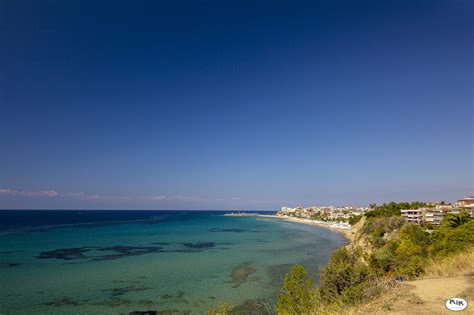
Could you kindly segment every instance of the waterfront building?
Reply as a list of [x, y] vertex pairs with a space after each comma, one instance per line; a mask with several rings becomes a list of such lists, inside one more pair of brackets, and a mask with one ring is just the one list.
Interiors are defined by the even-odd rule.
[[441, 222], [445, 214], [442, 210], [438, 209], [426, 209], [426, 210], [423, 214], [423, 221], [430, 224], [435, 225], [440, 225]]
[[405, 210], [401, 210], [401, 215], [409, 222], [420, 224], [423, 218], [423, 209], [403, 209]]
[[464, 198], [457, 201], [456, 205], [460, 208], [466, 210], [470, 213], [473, 218], [474, 216], [474, 196], [471, 196]]

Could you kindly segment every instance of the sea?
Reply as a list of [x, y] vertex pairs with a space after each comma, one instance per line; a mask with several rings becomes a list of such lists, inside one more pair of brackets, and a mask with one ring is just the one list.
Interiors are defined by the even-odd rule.
[[[131, 211], [14, 210], [1, 210], [0, 215], [0, 314], [129, 314], [135, 312], [155, 311], [159, 314], [205, 314], [208, 310], [224, 303], [236, 314], [274, 314], [276, 301], [286, 274], [294, 264], [304, 265], [316, 282], [320, 269], [327, 261], [333, 250], [346, 244], [347, 240], [339, 233], [321, 227], [256, 216], [243, 217], [225, 216], [225, 211]], [[253, 213], [270, 214], [274, 213], [257, 211]]]

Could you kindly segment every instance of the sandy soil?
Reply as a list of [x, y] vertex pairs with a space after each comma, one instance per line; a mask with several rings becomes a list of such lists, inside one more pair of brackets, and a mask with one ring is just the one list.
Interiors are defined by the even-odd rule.
[[[429, 315], [438, 314], [474, 314], [474, 274], [460, 276], [435, 278], [412, 281], [401, 284], [391, 292], [365, 306], [359, 308], [352, 314], [418, 314]], [[456, 313], [445, 308], [445, 301], [451, 297], [461, 297], [465, 299], [470, 303], [467, 309]]]

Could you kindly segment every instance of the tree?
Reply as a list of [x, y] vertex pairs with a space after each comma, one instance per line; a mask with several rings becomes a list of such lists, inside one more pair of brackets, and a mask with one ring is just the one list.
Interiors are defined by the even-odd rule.
[[349, 224], [354, 225], [360, 221], [362, 217], [362, 215], [357, 215], [353, 216], [350, 216], [348, 220]]
[[365, 215], [367, 218], [386, 217], [396, 216], [400, 216], [401, 214], [400, 210], [405, 209], [416, 209], [426, 207], [433, 207], [434, 205], [423, 202], [414, 201], [416, 202], [404, 202], [398, 203], [392, 202], [388, 203], [384, 203], [380, 206], [373, 204], [370, 205], [371, 210], [366, 212]]
[[469, 222], [472, 219], [470, 215], [467, 211], [462, 211], [461, 213], [457, 214], [450, 214], [446, 215], [443, 221], [443, 225], [453, 228], [456, 228], [464, 224]]
[[335, 251], [331, 256], [329, 262], [324, 268], [320, 277], [320, 286], [319, 291], [323, 302], [327, 304], [333, 303], [340, 299], [346, 304], [354, 305], [362, 302], [363, 296], [362, 297], [363, 289], [368, 282], [370, 275], [370, 267], [361, 261], [362, 249], [358, 247], [359, 248], [351, 249], [342, 248]]
[[310, 314], [313, 304], [315, 293], [315, 288], [311, 278], [302, 265], [294, 265], [291, 270], [290, 273], [285, 276], [284, 284], [283, 288], [285, 292], [278, 295], [277, 310], [278, 314], [292, 315], [303, 314]]
[[[430, 254], [432, 257], [439, 256], [448, 256], [466, 249], [473, 246], [474, 242], [474, 221], [469, 218], [467, 219], [463, 216], [461, 219], [453, 219], [452, 225], [457, 225], [456, 227], [451, 227], [450, 224], [451, 220], [445, 221], [446, 219], [442, 221], [442, 226], [434, 230], [430, 236], [432, 240], [429, 249]], [[458, 226], [458, 224], [468, 219], [468, 221]]]

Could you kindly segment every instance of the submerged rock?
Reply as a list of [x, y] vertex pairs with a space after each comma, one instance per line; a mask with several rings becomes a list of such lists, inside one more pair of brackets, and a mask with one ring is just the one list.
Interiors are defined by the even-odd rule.
[[115, 299], [108, 300], [105, 302], [100, 304], [103, 305], [111, 307], [116, 307], [125, 305], [129, 305], [134, 303], [134, 301], [126, 299], [117, 298]]
[[130, 292], [137, 292], [142, 291], [150, 289], [149, 288], [141, 286], [126, 286], [128, 287], [123, 287], [108, 289], [102, 291], [107, 291], [111, 292], [111, 296], [120, 296]]
[[290, 271], [293, 265], [294, 264], [281, 264], [279, 265], [273, 265], [268, 267], [268, 273], [270, 277], [271, 281], [270, 281], [269, 285], [280, 288], [283, 286], [284, 278], [286, 274]]
[[211, 248], [215, 246], [215, 243], [213, 242], [199, 242], [195, 243], [182, 243], [183, 246], [194, 249], [206, 249]]
[[177, 290], [176, 295], [166, 294], [160, 296], [161, 299], [167, 299], [165, 300], [173, 299], [173, 302], [178, 303], [184, 304], [188, 304], [189, 303], [187, 300], [183, 298], [185, 293], [182, 291], [178, 291]]
[[110, 247], [106, 247], [98, 249], [101, 251], [113, 251], [117, 254], [106, 255], [95, 258], [95, 260], [107, 260], [116, 259], [124, 257], [141, 255], [150, 253], [154, 253], [162, 251], [162, 247], [158, 246], [114, 246]]
[[59, 307], [64, 306], [79, 306], [80, 304], [80, 303], [68, 297], [64, 297], [62, 298], [56, 299], [52, 301], [44, 303], [43, 305]]
[[269, 305], [265, 300], [258, 299], [256, 300], [248, 300], [244, 303], [231, 309], [230, 312], [231, 315], [269, 315], [275, 313], [273, 312], [272, 312]]
[[241, 233], [258, 233], [259, 231], [245, 229], [235, 228], [211, 228], [207, 230], [210, 232], [224, 232]]
[[162, 310], [157, 312], [158, 315], [174, 315], [172, 314], [179, 315], [185, 315], [190, 314], [190, 312], [189, 310], [179, 311], [181, 310], [172, 309], [168, 309], [166, 310]]
[[3, 268], [16, 267], [21, 265], [21, 263], [14, 262], [11, 262], [7, 263], [0, 263], [0, 268]]
[[[152, 253], [162, 252], [162, 247], [158, 246], [134, 246], [116, 245], [118, 246], [98, 247], [87, 247], [65, 248], [42, 252], [36, 257], [40, 259], [61, 259], [65, 260], [86, 259], [93, 261], [112, 260], [130, 256], [142, 255]], [[90, 251], [93, 250], [104, 252], [116, 252], [112, 254], [98, 255], [85, 255], [85, 253]]]
[[82, 259], [87, 258], [84, 254], [84, 253], [89, 251], [92, 249], [88, 247], [79, 247], [77, 248], [67, 248], [57, 249], [49, 251], [41, 252], [40, 253], [36, 258], [43, 259], [60, 259], [67, 260]]
[[252, 267], [252, 263], [250, 262], [245, 262], [241, 264], [240, 264], [232, 269], [230, 276], [232, 280], [233, 286], [231, 287], [235, 288], [239, 286], [243, 283], [246, 282], [249, 276], [250, 275], [256, 272], [256, 269]]

